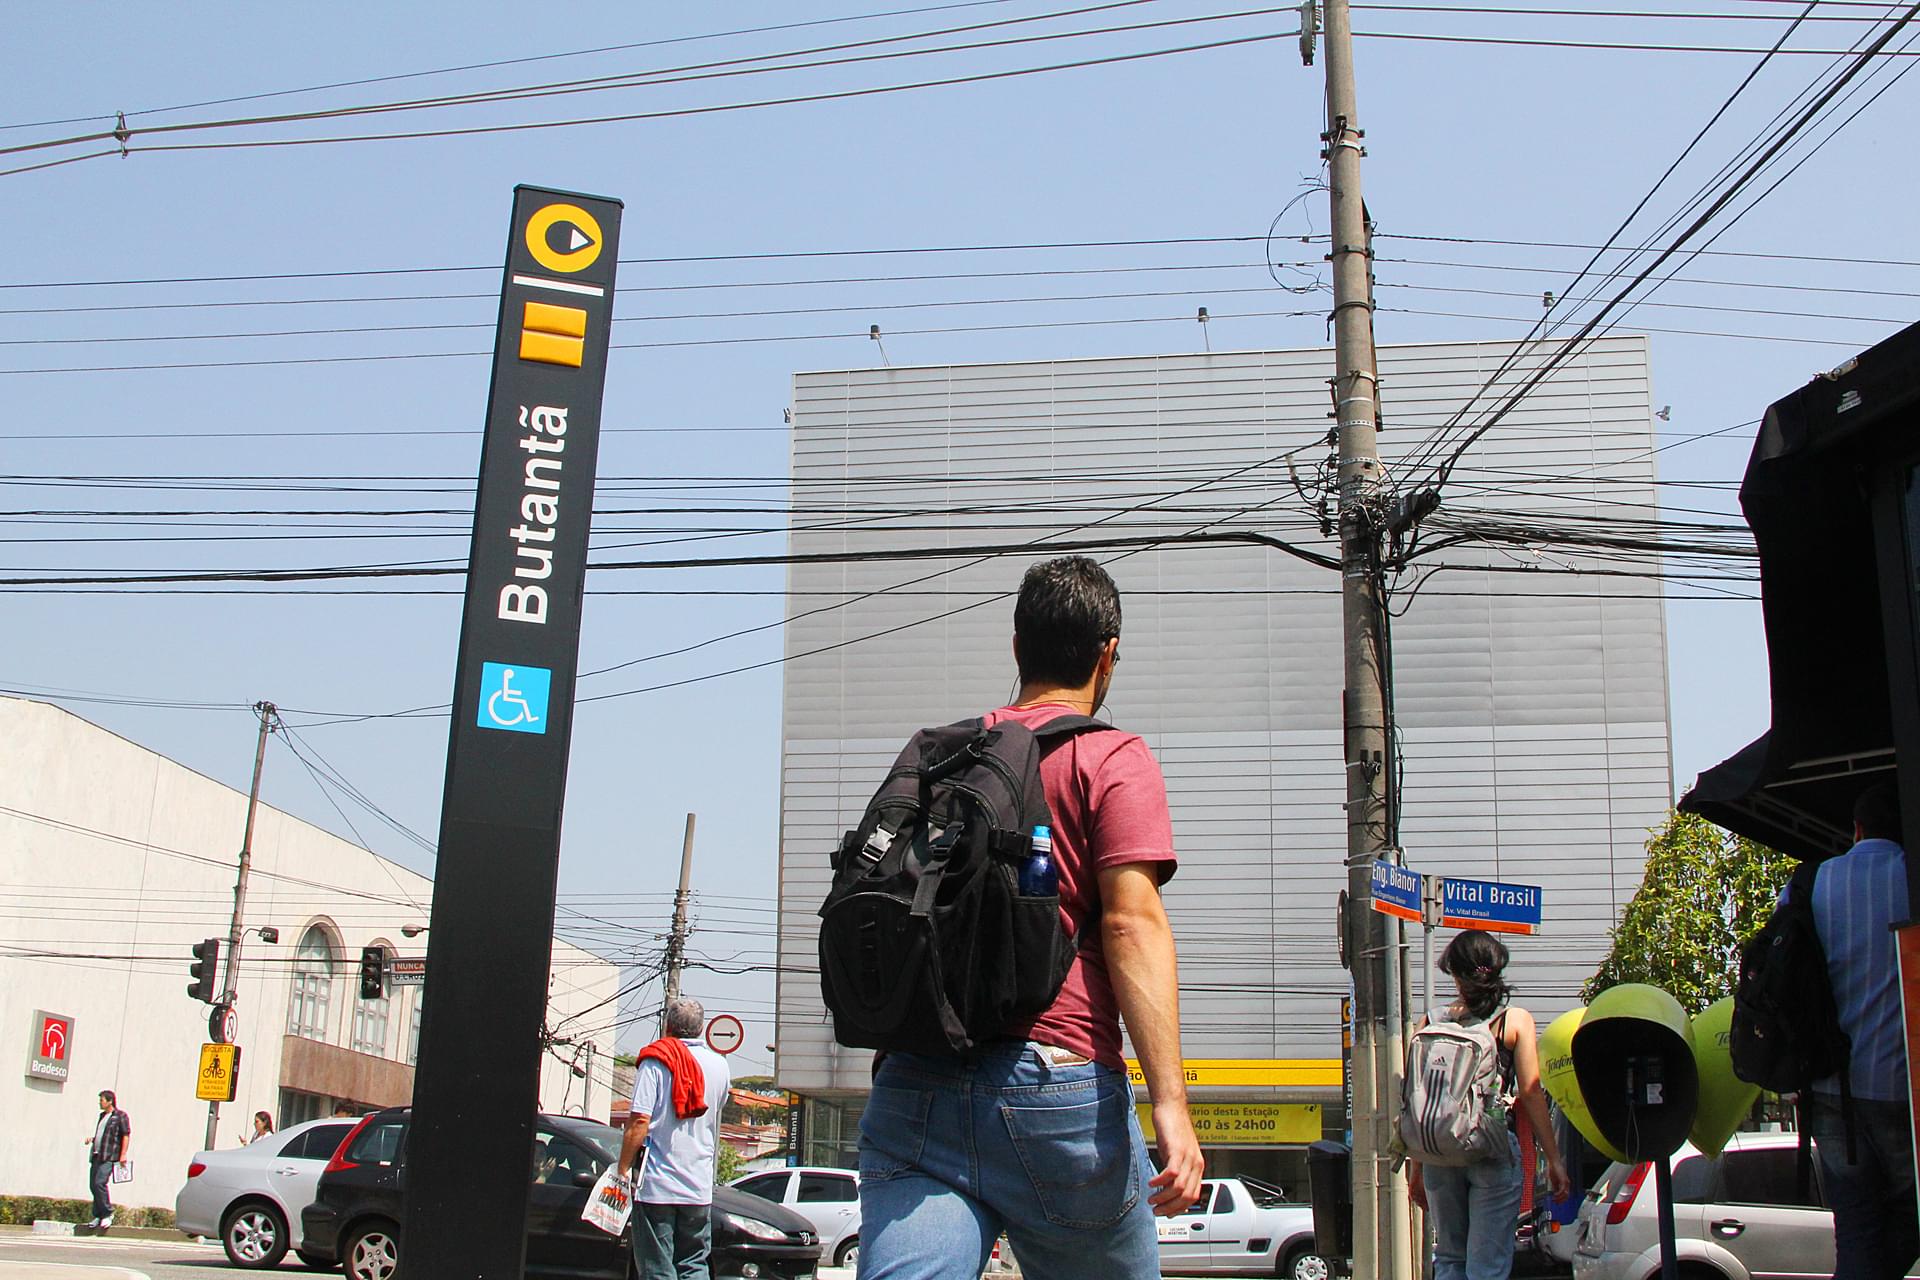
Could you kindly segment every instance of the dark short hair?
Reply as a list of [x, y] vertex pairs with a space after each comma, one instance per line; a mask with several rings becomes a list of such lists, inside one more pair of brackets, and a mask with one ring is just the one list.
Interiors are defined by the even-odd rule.
[[110, 1107], [117, 1107], [117, 1097], [113, 1090], [101, 1090], [98, 1096], [106, 1100]]
[[1901, 842], [1903, 835], [1899, 796], [1892, 783], [1882, 782], [1869, 787], [1858, 796], [1853, 805], [1852, 816], [1864, 836]]
[[1104, 644], [1121, 634], [1121, 608], [1119, 591], [1105, 568], [1085, 556], [1067, 556], [1034, 564], [1025, 572], [1014, 613], [1020, 679], [1024, 682], [1043, 682], [1066, 686], [1082, 685], [1092, 676]]
[[1468, 1009], [1475, 1017], [1489, 1018], [1511, 995], [1511, 987], [1504, 980], [1503, 973], [1509, 959], [1508, 948], [1497, 938], [1483, 930], [1469, 929], [1461, 932], [1446, 947], [1438, 963], [1441, 971], [1455, 978]]

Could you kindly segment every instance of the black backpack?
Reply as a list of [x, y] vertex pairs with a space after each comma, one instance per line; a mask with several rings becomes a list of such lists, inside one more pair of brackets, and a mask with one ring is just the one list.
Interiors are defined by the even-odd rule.
[[1816, 1080], [1839, 1074], [1844, 1099], [1848, 1093], [1849, 1039], [1839, 1023], [1824, 950], [1816, 928], [1811, 896], [1818, 864], [1802, 861], [1790, 880], [1785, 894], [1765, 926], [1742, 949], [1729, 1047], [1733, 1069], [1738, 1078], [1776, 1093], [1806, 1092]]
[[1058, 896], [1022, 897], [1018, 890], [1018, 871], [1030, 853], [1032, 828], [1053, 823], [1038, 772], [1042, 742], [1108, 726], [1084, 716], [1065, 715], [1032, 730], [1011, 720], [987, 729], [979, 719], [919, 731], [910, 739], [854, 829], [846, 833], [833, 857], [833, 884], [821, 909], [819, 948], [822, 989], [838, 1043], [851, 1047], [947, 1054], [969, 1049], [1046, 1010], [1058, 994], [1078, 947], [1061, 923]]

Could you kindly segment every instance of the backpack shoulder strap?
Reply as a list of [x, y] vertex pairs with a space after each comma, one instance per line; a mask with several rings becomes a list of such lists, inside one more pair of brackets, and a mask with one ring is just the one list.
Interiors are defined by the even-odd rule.
[[1788, 882], [1787, 893], [1783, 901], [1796, 903], [1810, 907], [1815, 880], [1818, 871], [1819, 863], [1813, 860], [1803, 860], [1797, 865]]
[[1115, 726], [1088, 716], [1070, 714], [1058, 717], [1030, 730], [1036, 739], [1043, 740], [1092, 730], [1111, 729]]

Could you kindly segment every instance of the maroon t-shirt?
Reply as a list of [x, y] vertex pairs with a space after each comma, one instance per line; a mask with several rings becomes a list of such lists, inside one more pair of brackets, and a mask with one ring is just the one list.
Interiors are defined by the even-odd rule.
[[[1174, 874], [1176, 863], [1164, 778], [1157, 762], [1141, 737], [1115, 729], [1086, 731], [1042, 744], [1041, 778], [1053, 819], [1052, 839], [1065, 927], [1079, 938], [1079, 952], [1054, 1003], [1032, 1023], [1011, 1027], [1008, 1034], [1077, 1051], [1111, 1067], [1123, 1067], [1120, 1014], [1107, 967], [1099, 925], [1099, 871], [1133, 863], [1154, 863], [1161, 884]], [[984, 716], [987, 727], [1011, 719], [1032, 728], [1077, 711], [1065, 704], [1045, 703], [1023, 708], [1002, 708]]]

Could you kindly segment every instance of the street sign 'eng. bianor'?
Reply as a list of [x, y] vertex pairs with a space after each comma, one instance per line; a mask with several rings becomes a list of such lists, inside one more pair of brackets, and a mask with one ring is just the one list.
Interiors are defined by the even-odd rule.
[[1539, 932], [1542, 921], [1542, 890], [1537, 886], [1425, 875], [1384, 860], [1375, 860], [1371, 880], [1374, 911], [1421, 924], [1428, 881], [1438, 880], [1437, 925], [1450, 928], [1477, 928], [1488, 931], [1531, 935]]

